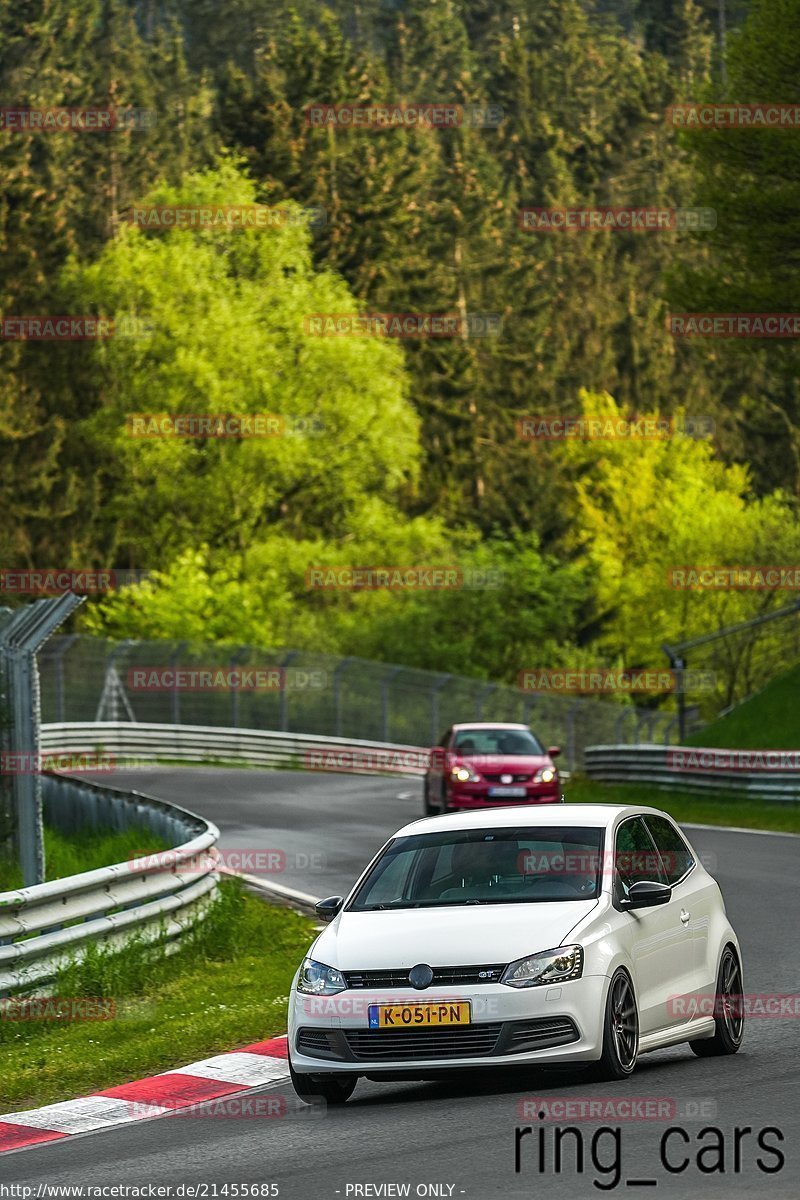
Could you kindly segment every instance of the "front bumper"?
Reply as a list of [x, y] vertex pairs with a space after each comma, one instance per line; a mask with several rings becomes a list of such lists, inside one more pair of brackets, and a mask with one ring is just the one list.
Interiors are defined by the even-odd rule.
[[484, 808], [525, 805], [559, 803], [562, 798], [561, 785], [525, 785], [525, 796], [519, 797], [489, 796], [490, 788], [498, 785], [478, 784], [468, 784], [462, 785], [449, 783], [446, 790], [446, 809], [461, 809]]
[[[459, 1068], [498, 1067], [526, 1063], [557, 1063], [593, 1061], [600, 1057], [607, 977], [586, 976], [560, 985], [518, 990], [497, 984], [468, 988], [434, 988], [410, 995], [409, 989], [349, 989], [332, 997], [310, 997], [291, 991], [289, 1016], [289, 1047], [292, 1064], [297, 1073], [412, 1074]], [[369, 1030], [369, 1005], [451, 1001], [471, 1001], [471, 1024], [467, 1026], [393, 1030]]]

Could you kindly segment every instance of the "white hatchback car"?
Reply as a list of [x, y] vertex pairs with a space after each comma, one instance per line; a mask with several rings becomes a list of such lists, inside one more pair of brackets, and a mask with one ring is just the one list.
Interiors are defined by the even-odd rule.
[[671, 818], [652, 808], [578, 804], [484, 810], [417, 821], [397, 831], [371, 862], [345, 900], [336, 896], [317, 904], [317, 915], [330, 924], [317, 938], [292, 982], [289, 1012], [290, 1070], [299, 1097], [337, 1103], [347, 1101], [361, 1075], [373, 1080], [426, 1079], [461, 1068], [588, 1063], [605, 1079], [626, 1079], [640, 1054], [687, 1041], [699, 1056], [736, 1053], [743, 1036], [742, 957], [718, 887]]

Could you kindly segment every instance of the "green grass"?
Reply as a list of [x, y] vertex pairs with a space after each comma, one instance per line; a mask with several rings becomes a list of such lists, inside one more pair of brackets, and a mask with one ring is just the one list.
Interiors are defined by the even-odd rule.
[[204, 922], [184, 938], [179, 951], [169, 957], [137, 943], [114, 955], [94, 947], [87, 960], [70, 968], [59, 980], [57, 994], [62, 997], [101, 997], [114, 1002], [114, 1016], [107, 1020], [75, 1021], [42, 1020], [22, 1022], [0, 1019], [0, 1114], [78, 1096], [169, 1069], [285, 1032], [287, 999], [291, 979], [315, 932], [312, 920], [289, 910], [273, 907], [243, 892], [236, 880], [224, 880], [220, 887], [220, 898]]
[[663, 810], [680, 822], [716, 825], [738, 826], [747, 828], [800, 833], [800, 804], [763, 802], [733, 794], [719, 794], [713, 798], [675, 790], [657, 788], [647, 784], [603, 783], [575, 775], [564, 787], [567, 802], [645, 805]]
[[759, 693], [730, 712], [687, 738], [687, 744], [725, 748], [800, 749], [800, 667], [796, 667], [771, 681]]
[[[126, 861], [133, 855], [169, 849], [169, 842], [159, 838], [143, 827], [116, 832], [105, 829], [98, 831], [82, 831], [66, 835], [46, 826], [44, 831], [46, 878], [51, 880]], [[17, 863], [5, 857], [0, 857], [0, 892], [22, 887], [22, 877]]]
[[[718, 793], [712, 797], [679, 790], [657, 788], [646, 784], [603, 783], [577, 776], [565, 786], [567, 801], [591, 803], [626, 803], [661, 808], [681, 822], [717, 825], [728, 825], [765, 830], [800, 833], [800, 804], [763, 801], [735, 793]], [[796, 667], [772, 681], [759, 693], [729, 713], [686, 739], [686, 744], [709, 747], [753, 749], [800, 749], [800, 667]]]

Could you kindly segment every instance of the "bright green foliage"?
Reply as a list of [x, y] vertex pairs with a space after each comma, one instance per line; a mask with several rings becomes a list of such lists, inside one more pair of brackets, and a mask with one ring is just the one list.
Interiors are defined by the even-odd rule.
[[[627, 663], [664, 667], [665, 661], [659, 645], [753, 616], [775, 600], [774, 594], [755, 591], [691, 590], [670, 585], [672, 568], [793, 563], [800, 554], [800, 531], [787, 498], [778, 493], [758, 500], [751, 497], [747, 469], [738, 465], [727, 466], [717, 458], [708, 439], [679, 434], [667, 438], [564, 441], [558, 453], [574, 479], [571, 545], [591, 570], [598, 621], [603, 625], [594, 645], [601, 656], [624, 655]], [[614, 418], [625, 415], [608, 395], [583, 394], [583, 411], [588, 417]]]

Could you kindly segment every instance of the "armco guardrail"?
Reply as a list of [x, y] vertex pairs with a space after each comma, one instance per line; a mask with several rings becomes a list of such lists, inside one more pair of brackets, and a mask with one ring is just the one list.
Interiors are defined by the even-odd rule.
[[163, 938], [169, 944], [205, 913], [219, 879], [216, 869], [218, 829], [213, 824], [181, 808], [135, 792], [123, 792], [78, 779], [49, 775], [43, 778], [44, 801], [48, 822], [62, 828], [90, 825], [123, 828], [142, 825], [169, 840], [179, 837], [189, 838], [161, 856], [125, 862], [14, 891], [0, 893], [0, 997], [48, 985], [66, 959], [80, 955], [88, 942], [120, 946], [134, 934], [146, 939]]
[[800, 764], [800, 752], [737, 750], [693, 747], [667, 747], [656, 744], [635, 745], [600, 745], [587, 748], [585, 754], [585, 774], [599, 781], [649, 784], [653, 786], [700, 793], [737, 793], [764, 800], [800, 802]]
[[219, 760], [238, 761], [267, 766], [294, 766], [300, 768], [369, 774], [384, 773], [420, 777], [426, 770], [430, 752], [427, 748], [368, 741], [251, 729], [129, 722], [67, 723], [42, 725], [41, 742], [44, 751], [85, 752], [100, 750], [111, 758], [148, 760], [161, 759], [191, 762]]

